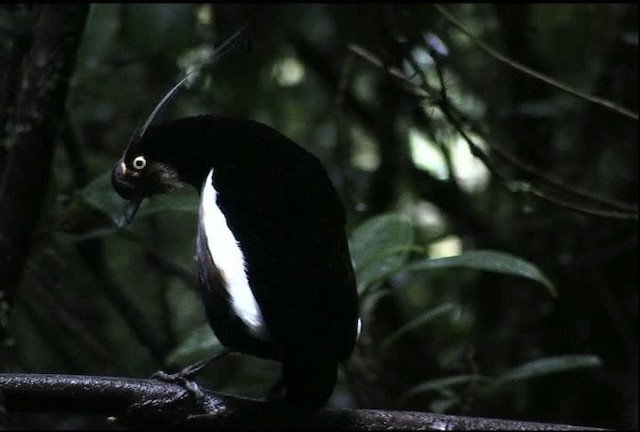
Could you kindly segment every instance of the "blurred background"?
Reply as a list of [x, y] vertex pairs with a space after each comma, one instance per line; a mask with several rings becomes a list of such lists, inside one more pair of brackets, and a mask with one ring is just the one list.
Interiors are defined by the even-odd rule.
[[[92, 4], [60, 130], [45, 213], [11, 314], [10, 335], [3, 349], [4, 371], [147, 377], [160, 368], [172, 372], [220, 348], [206, 321], [198, 295], [194, 256], [197, 192], [189, 190], [150, 200], [130, 227], [120, 229], [113, 222], [125, 205], [110, 188], [109, 173], [134, 131], [168, 89], [193, 68], [203, 67], [170, 104], [165, 119], [209, 113], [250, 118], [270, 125], [321, 158], [344, 201], [361, 302], [363, 334], [331, 400], [332, 406], [415, 410], [618, 428], [638, 428], [638, 273], [637, 268], [638, 120], [533, 78], [519, 63], [576, 89], [638, 112], [638, 6], [630, 4], [495, 5], [491, 4], [429, 5], [195, 4]], [[278, 363], [232, 355], [205, 370], [199, 382], [211, 390], [262, 398], [279, 374]], [[1, 8], [0, 72], [8, 63], [11, 52], [32, 29], [33, 5]], [[10, 424], [16, 427], [82, 428], [106, 426], [104, 419], [85, 416], [14, 415]], [[245, 24], [251, 24], [233, 46], [212, 62], [212, 51]]]

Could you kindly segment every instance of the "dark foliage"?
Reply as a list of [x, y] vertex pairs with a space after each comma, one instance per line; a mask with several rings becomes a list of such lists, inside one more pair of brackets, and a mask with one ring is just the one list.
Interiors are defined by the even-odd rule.
[[[267, 123], [317, 155], [324, 163], [345, 203], [360, 292], [364, 329], [354, 356], [341, 372], [339, 386], [331, 401], [334, 406], [411, 410], [619, 428], [638, 428], [637, 246], [638, 242], [638, 8], [632, 4], [496, 5], [406, 5], [92, 4], [76, 56], [72, 31], [57, 47], [54, 37], [42, 39], [43, 6], [0, 5], [0, 323], [4, 336], [0, 359], [5, 372], [59, 373], [145, 377], [160, 368], [175, 369], [220, 348], [208, 327], [196, 290], [194, 248], [197, 195], [188, 191], [150, 201], [131, 228], [119, 229], [114, 221], [125, 205], [110, 188], [108, 173], [135, 129], [164, 92], [194, 66], [204, 66], [165, 114], [170, 119], [205, 113], [244, 117]], [[277, 363], [231, 355], [210, 368], [200, 379], [208, 389], [261, 398], [278, 375]], [[104, 418], [10, 416], [13, 426], [72, 428], [104, 425]], [[37, 94], [25, 95], [25, 81], [41, 72], [32, 56], [43, 43], [43, 51], [66, 61], [59, 78], [50, 73]], [[42, 126], [21, 150], [12, 145], [28, 133], [18, 126], [36, 118], [20, 103], [22, 96], [41, 101]], [[215, 47], [248, 22], [246, 36], [214, 63], [207, 57]], [[83, 7], [75, 5], [64, 19], [82, 20]]]

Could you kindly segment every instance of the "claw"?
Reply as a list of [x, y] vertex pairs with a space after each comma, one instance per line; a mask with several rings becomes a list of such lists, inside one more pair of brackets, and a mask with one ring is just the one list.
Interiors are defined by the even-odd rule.
[[152, 374], [151, 378], [166, 382], [174, 383], [179, 385], [196, 398], [196, 399], [200, 400], [205, 397], [203, 392], [195, 381], [191, 379], [189, 374], [185, 374], [184, 371], [178, 373], [172, 374], [168, 374], [161, 370]]
[[231, 349], [226, 348], [211, 357], [202, 360], [184, 368], [180, 372], [172, 374], [168, 374], [161, 370], [154, 373], [151, 377], [153, 379], [157, 379], [161, 381], [174, 383], [180, 385], [198, 400], [201, 400], [205, 395], [195, 381], [195, 377], [198, 373], [202, 369], [213, 362], [231, 353]]

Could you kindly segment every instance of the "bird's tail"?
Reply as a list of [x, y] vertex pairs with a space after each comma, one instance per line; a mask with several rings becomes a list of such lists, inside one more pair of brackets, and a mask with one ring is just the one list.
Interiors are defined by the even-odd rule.
[[337, 369], [338, 365], [335, 359], [331, 359], [326, 356], [306, 353], [302, 355], [287, 356], [283, 363], [283, 374], [286, 403], [297, 411], [309, 411], [317, 409], [323, 406], [332, 394], [337, 378]]

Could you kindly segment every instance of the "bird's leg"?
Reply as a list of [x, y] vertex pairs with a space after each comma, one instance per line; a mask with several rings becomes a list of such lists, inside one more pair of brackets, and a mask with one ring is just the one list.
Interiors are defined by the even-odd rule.
[[194, 379], [198, 372], [199, 372], [210, 364], [233, 352], [230, 348], [224, 348], [223, 350], [210, 357], [206, 358], [186, 367], [177, 373], [172, 374], [168, 374], [163, 371], [156, 371], [151, 377], [162, 381], [175, 383], [179, 384], [197, 398], [199, 399], [203, 397], [203, 394], [198, 385]]

